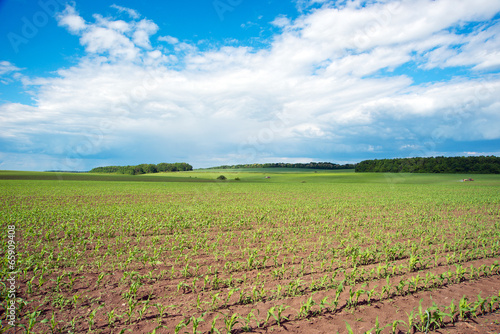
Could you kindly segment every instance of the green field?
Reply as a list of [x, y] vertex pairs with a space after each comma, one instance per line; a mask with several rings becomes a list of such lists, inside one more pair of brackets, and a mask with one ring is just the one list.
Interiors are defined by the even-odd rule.
[[[315, 317], [319, 322], [328, 320], [335, 330], [345, 331], [345, 319], [359, 330], [362, 325], [353, 314], [361, 309], [365, 312], [390, 301], [398, 304], [405, 312], [417, 307], [421, 297], [430, 307], [429, 294], [458, 301], [463, 293], [454, 295], [446, 289], [498, 277], [500, 248], [500, 175], [474, 175], [475, 182], [459, 182], [470, 175], [444, 174], [389, 174], [342, 171], [271, 169], [242, 170], [201, 170], [133, 176], [126, 175], [0, 171], [0, 224], [2, 257], [7, 264], [8, 226], [15, 226], [17, 263], [17, 326], [31, 327], [30, 332], [114, 333], [126, 329], [136, 332], [174, 333], [175, 327], [184, 325], [187, 332], [208, 332], [214, 328], [229, 333], [250, 329], [257, 332], [282, 330], [280, 320], [299, 333], [301, 324]], [[1, 298], [0, 317], [5, 324], [8, 293], [4, 285]], [[387, 314], [383, 320], [387, 323], [400, 319], [405, 313]], [[483, 292], [494, 312], [498, 307], [498, 301]], [[2, 266], [1, 282], [10, 276], [7, 266]], [[413, 306], [402, 299], [409, 294], [417, 298]], [[365, 317], [368, 326], [372, 326], [376, 318]], [[215, 180], [220, 175], [226, 175], [227, 181]], [[284, 319], [277, 315], [281, 306]], [[358, 291], [356, 303], [352, 297]]]
[[[220, 182], [217, 178], [221, 174], [227, 177], [226, 183], [335, 183], [359, 183], [368, 184], [372, 183], [393, 184], [440, 184], [460, 182], [462, 179], [471, 177], [471, 174], [448, 174], [396, 173], [354, 173], [354, 170], [320, 170], [276, 168], [260, 168], [258, 169], [209, 169], [180, 172], [161, 173], [137, 175], [109, 174], [81, 173], [37, 172], [0, 171], [0, 180], [42, 180], [65, 181], [102, 181], [139, 182]], [[472, 174], [475, 184], [486, 184], [497, 185], [500, 180], [500, 176], [492, 174]], [[235, 178], [241, 179], [236, 182]], [[271, 177], [266, 180], [266, 176]]]

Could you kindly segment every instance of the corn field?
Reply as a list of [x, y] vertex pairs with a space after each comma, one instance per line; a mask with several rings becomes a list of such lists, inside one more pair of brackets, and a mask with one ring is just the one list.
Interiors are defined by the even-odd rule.
[[[0, 318], [3, 332], [9, 332], [9, 305], [14, 305], [17, 332], [34, 333], [216, 333], [268, 332], [305, 333], [309, 327], [327, 333], [412, 333], [451, 328], [470, 319], [500, 313], [500, 177], [490, 176], [468, 183], [456, 182], [461, 176], [431, 177], [425, 174], [411, 177], [346, 173], [272, 174], [268, 183], [261, 174], [224, 172], [229, 181], [219, 181], [209, 173], [185, 172], [177, 175], [175, 182], [132, 182], [134, 176], [119, 181], [79, 180], [0, 179], [1, 257], [2, 261]], [[16, 253], [15, 298], [9, 293], [9, 229], [15, 228]], [[194, 177], [204, 181], [209, 177], [213, 182], [192, 182]], [[191, 181], [178, 183], [180, 175]]]

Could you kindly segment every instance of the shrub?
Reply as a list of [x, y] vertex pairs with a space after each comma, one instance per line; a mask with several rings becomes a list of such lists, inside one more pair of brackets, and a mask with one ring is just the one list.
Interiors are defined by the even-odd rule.
[[223, 175], [221, 175], [217, 177], [217, 180], [226, 180], [227, 178]]

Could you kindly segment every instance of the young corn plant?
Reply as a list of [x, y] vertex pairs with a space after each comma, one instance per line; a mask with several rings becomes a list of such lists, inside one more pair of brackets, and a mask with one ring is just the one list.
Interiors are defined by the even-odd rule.
[[418, 312], [419, 310], [418, 315], [421, 321], [417, 325], [418, 330], [425, 332], [443, 327], [444, 323], [444, 317], [446, 314], [440, 310], [434, 302], [432, 306], [424, 310], [422, 307], [422, 298], [419, 304]]
[[218, 316], [217, 316], [212, 320], [210, 329], [208, 330], [208, 334], [220, 334], [220, 332], [217, 328], [216, 326], [216, 322], [218, 318]]
[[313, 306], [316, 305], [311, 295], [303, 304], [302, 304], [299, 310], [297, 317], [298, 319], [302, 318], [306, 318], [313, 314], [312, 309]]
[[352, 328], [347, 321], [344, 320], [346, 324], [346, 329], [348, 334], [354, 334], [354, 330], [353, 332]]
[[459, 265], [454, 265], [456, 266], [455, 279], [455, 283], [459, 283], [465, 280], [465, 275], [467, 271], [467, 269], [463, 267], [464, 266], [457, 264]]
[[141, 321], [143, 319], [144, 315], [147, 311], [149, 307], [150, 299], [147, 300], [142, 302], [143, 303], [143, 307], [139, 309], [138, 310], [138, 320]]
[[174, 329], [174, 333], [177, 334], [185, 327], [187, 327], [190, 322], [190, 319], [183, 319], [176, 325]]
[[90, 312], [87, 317], [88, 317], [87, 321], [89, 326], [89, 330], [88, 331], [90, 332], [95, 323], [95, 317], [97, 313], [103, 306], [102, 305], [98, 307]]
[[126, 314], [128, 317], [128, 322], [130, 325], [132, 321], [132, 317], [134, 313], [134, 311], [139, 301], [131, 297], [128, 301], [128, 308], [126, 312]]
[[[270, 308], [270, 310], [268, 310], [268, 314], [271, 313], [271, 314], [275, 320], [278, 326], [281, 326], [282, 323], [289, 320], [287, 317], [283, 316], [283, 311], [290, 307], [288, 306], [280, 305], [277, 307], [275, 306]], [[266, 319], [266, 325], [268, 320], [269, 319]]]
[[[206, 312], [199, 317], [191, 316], [190, 321], [192, 324], [192, 333], [195, 334], [200, 333], [202, 332], [198, 331], [198, 326], [199, 328], [200, 323], [204, 321], [204, 319], [203, 319], [206, 313]], [[187, 326], [189, 324], [188, 322]]]
[[270, 308], [267, 312], [266, 318], [264, 322], [264, 326], [267, 326], [269, 324], [269, 320], [270, 320], [274, 313], [275, 308], [274, 306]]
[[[479, 313], [480, 311], [480, 314], [484, 314], [486, 312], [487, 300], [488, 299], [483, 299], [480, 294], [477, 296], [477, 300], [473, 305], [473, 313], [477, 318], [477, 316]], [[479, 309], [479, 312], [478, 311]]]
[[341, 293], [342, 292], [336, 291], [336, 294], [334, 299], [331, 303], [327, 304], [331, 307], [331, 312], [335, 313], [337, 310], [339, 302], [339, 298]]
[[239, 288], [234, 288], [230, 289], [224, 303], [224, 307], [227, 307], [228, 304], [230, 299], [234, 293], [240, 290]]
[[411, 272], [417, 271], [419, 266], [421, 266], [421, 264], [420, 257], [417, 255], [411, 255], [408, 261], [408, 270]]
[[108, 275], [104, 272], [101, 272], [98, 276], [98, 278], [96, 282], [96, 288], [98, 289], [102, 280], [103, 279], [105, 275]]
[[329, 305], [328, 301], [327, 303], [328, 296], [325, 296], [324, 298], [320, 300], [319, 306], [319, 310], [318, 312], [319, 314], [323, 313], [323, 310], [326, 309], [326, 305]]
[[393, 324], [388, 324], [382, 327], [380, 327], [379, 321], [377, 315], [375, 323], [375, 327], [370, 330], [369, 332], [372, 333], [373, 330], [373, 333], [378, 334], [382, 333], [383, 330], [388, 327], [392, 325]]
[[500, 299], [500, 297], [496, 297], [494, 296], [492, 297], [491, 297], [489, 302], [488, 305], [489, 309], [487, 310], [491, 313], [496, 309], [495, 306], [495, 305]]
[[116, 320], [118, 316], [117, 315], [115, 312], [115, 309], [110, 310], [112, 311], [107, 312], [107, 315], [106, 313], [108, 320], [108, 326], [112, 328], [113, 327], [115, 326]]
[[69, 333], [75, 333], [76, 329], [76, 326], [77, 320], [81, 318], [81, 316], [76, 316], [69, 321], [69, 326], [70, 324], [71, 330], [67, 332]]
[[450, 306], [446, 307], [447, 312], [443, 312], [443, 316], [445, 316], [449, 317], [452, 324], [453, 326], [456, 321], [457, 321], [458, 317], [458, 310], [456, 305], [455, 304], [454, 299], [451, 300]]
[[461, 300], [459, 302], [459, 314], [461, 319], [464, 320], [469, 319], [471, 315], [471, 313], [473, 309], [468, 301], [468, 298], [464, 296], [463, 296]]
[[35, 276], [34, 276], [30, 279], [32, 280], [27, 281], [26, 285], [27, 287], [27, 294], [31, 295], [33, 292], [33, 281], [35, 278]]
[[240, 322], [242, 325], [242, 331], [246, 332], [250, 332], [252, 329], [251, 325], [250, 324], [252, 319], [254, 309], [252, 309], [247, 315], [246, 317], [240, 317], [241, 322]]
[[354, 306], [354, 300], [355, 292], [352, 288], [351, 286], [349, 289], [349, 298], [346, 305], [349, 309], [350, 308]]
[[38, 306], [33, 312], [29, 313], [27, 313], [26, 317], [28, 318], [27, 321], [27, 325], [21, 324], [21, 326], [25, 328], [26, 332], [26, 334], [31, 334], [34, 327], [37, 322], [37, 320], [41, 313], [41, 311], [38, 311]]
[[404, 323], [404, 321], [400, 320], [394, 320], [393, 323], [388, 325], [389, 326], [391, 326], [392, 334], [396, 334], [397, 330], [397, 326], [401, 323]]
[[54, 290], [56, 292], [61, 292], [61, 286], [60, 288], [61, 282], [65, 276], [65, 274], [64, 274], [57, 276], [55, 280], [54, 279], [50, 279], [56, 283]]
[[[255, 309], [252, 309], [246, 318], [242, 318], [246, 321], [248, 320], [248, 326], [250, 322], [250, 318], [254, 318], [252, 319], [256, 322], [255, 323], [256, 328], [260, 328], [265, 324], [262, 324], [259, 315], [260, 317], [260, 312], [261, 311], [257, 310], [257, 315], [254, 314]], [[251, 328], [250, 329], [251, 331]]]
[[53, 311], [50, 319], [45, 319], [40, 322], [43, 323], [50, 323], [51, 332], [54, 333], [59, 332], [62, 330], [58, 328], [60, 323], [63, 321], [57, 321], [55, 318], [55, 312]]
[[172, 308], [177, 306], [175, 305], [173, 305], [165, 306], [159, 303], [155, 303], [154, 305], [156, 308], [158, 312], [158, 318], [157, 316], [158, 322], [158, 323], [160, 326], [166, 313], [166, 309], [169, 307]]
[[183, 281], [181, 281], [177, 286], [177, 291], [179, 292], [181, 289], [183, 294], [184, 294], [188, 293], [192, 291], [192, 286]]
[[224, 318], [224, 322], [227, 333], [231, 333], [236, 325], [239, 323], [238, 319], [240, 318], [238, 314], [236, 313], [235, 313], [230, 316], [225, 314], [223, 314]]
[[399, 283], [395, 287], [397, 295], [402, 296], [405, 294], [404, 291], [404, 289], [407, 283], [406, 279], [402, 278]]
[[388, 277], [386, 277], [386, 286], [385, 284], [382, 288], [382, 295], [385, 294], [386, 296], [386, 298], [390, 298], [392, 289], [392, 286], [390, 282], [390, 278]]
[[371, 305], [371, 301], [372, 297], [375, 293], [375, 289], [379, 286], [377, 285], [376, 285], [370, 290], [366, 290], [367, 298], [367, 302], [370, 307]]
[[[361, 288], [355, 292], [355, 298], [353, 303], [353, 307], [356, 307], [358, 305], [359, 297], [366, 292], [364, 289]], [[365, 284], [362, 286], [364, 287], [367, 285]]]
[[215, 294], [211, 294], [212, 300], [210, 307], [212, 310], [216, 310], [217, 309], [218, 301], [220, 301], [220, 299], [219, 294], [221, 293], [217, 293]]

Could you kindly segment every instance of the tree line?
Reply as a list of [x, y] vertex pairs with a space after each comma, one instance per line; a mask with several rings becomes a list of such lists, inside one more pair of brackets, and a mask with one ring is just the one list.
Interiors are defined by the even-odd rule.
[[133, 166], [130, 165], [126, 166], [108, 166], [94, 168], [88, 172], [92, 173], [113, 173], [135, 175], [151, 173], [165, 172], [186, 171], [190, 171], [194, 169], [190, 164], [182, 162], [183, 163], [170, 163], [148, 164], [141, 164]]
[[465, 173], [488, 174], [500, 174], [500, 157], [492, 156], [449, 157], [439, 156], [437, 157], [418, 158], [420, 157], [410, 158], [384, 159], [366, 160], [356, 164], [355, 172], [365, 172], [418, 173]]
[[325, 169], [352, 169], [356, 168], [354, 164], [346, 164], [342, 165], [329, 162], [312, 162], [308, 163], [268, 163], [260, 164], [256, 163], [252, 164], [226, 165], [219, 166], [215, 167], [211, 167], [210, 169], [229, 169], [252, 168], [288, 168]]

